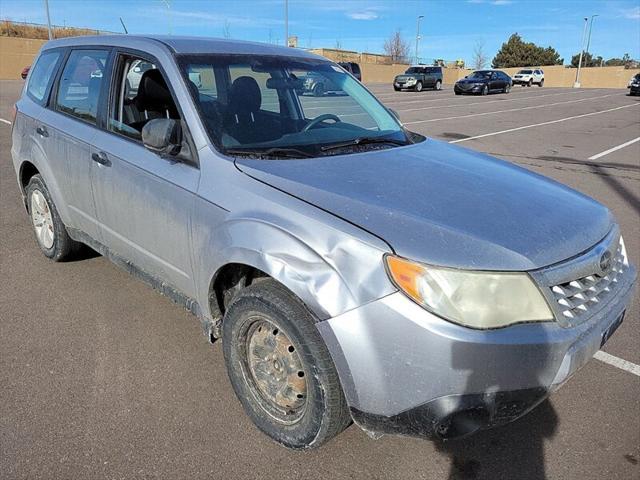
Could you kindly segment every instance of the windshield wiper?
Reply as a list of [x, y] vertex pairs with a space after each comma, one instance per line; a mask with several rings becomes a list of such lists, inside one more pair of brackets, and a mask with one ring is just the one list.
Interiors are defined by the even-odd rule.
[[360, 137], [355, 139], [343, 142], [326, 145], [319, 148], [323, 152], [352, 146], [356, 146], [370, 144], [391, 144], [401, 146], [407, 145], [411, 142], [397, 140], [393, 139], [387, 139], [379, 137]]
[[234, 148], [226, 149], [226, 153], [233, 155], [252, 156], [260, 158], [312, 158], [314, 155], [299, 149], [293, 148], [277, 147], [274, 147], [263, 150], [243, 149], [238, 149]]

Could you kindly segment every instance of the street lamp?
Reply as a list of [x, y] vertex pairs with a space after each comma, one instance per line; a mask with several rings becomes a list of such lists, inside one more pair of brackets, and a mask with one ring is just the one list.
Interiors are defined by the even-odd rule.
[[588, 17], [584, 17], [584, 27], [581, 46], [581, 50], [579, 58], [579, 62], [577, 70], [576, 79], [574, 84], [574, 88], [580, 88], [580, 73], [581, 69], [584, 50], [587, 27]]
[[44, 0], [44, 4], [46, 13], [48, 32], [48, 37], [50, 41], [53, 37], [49, 10], [48, 0]]
[[420, 32], [420, 20], [425, 17], [421, 15], [417, 17], [416, 42], [415, 51], [415, 64], [417, 65], [419, 62], [419, 57], [418, 52], [419, 48]]
[[590, 53], [589, 52], [591, 35], [592, 31], [593, 22], [595, 17], [600, 16], [596, 14], [597, 15], [592, 15], [591, 17], [588, 35], [587, 45], [586, 50], [586, 54]]

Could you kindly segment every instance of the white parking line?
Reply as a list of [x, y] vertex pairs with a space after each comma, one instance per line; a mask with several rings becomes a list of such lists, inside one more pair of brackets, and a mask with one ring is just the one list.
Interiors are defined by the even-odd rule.
[[427, 123], [431, 122], [473, 117], [512, 112], [542, 108], [573, 103], [575, 103], [604, 98], [612, 96], [619, 96], [619, 94], [611, 94], [579, 99], [540, 105], [528, 106], [517, 108], [508, 109], [488, 112], [484, 112], [465, 115], [445, 117], [425, 120], [421, 120], [409, 122], [404, 122], [404, 125], [423, 123]]
[[12, 125], [12, 122], [9, 121], [2, 118], [0, 118], [0, 122], [4, 123], [8, 125]]
[[[470, 103], [465, 103], [446, 105], [439, 105], [406, 109], [402, 108], [395, 108], [399, 112], [406, 112], [419, 111], [431, 109], [439, 109], [463, 107], [481, 105], [496, 103], [500, 103], [516, 101], [522, 101], [546, 97], [557, 96], [563, 96], [569, 93], [559, 93], [528, 96], [522, 96], [519, 98], [511, 98], [499, 100], [482, 101]], [[578, 91], [570, 92], [571, 93], [584, 93]]]
[[593, 112], [585, 114], [573, 116], [541, 123], [528, 125], [480, 135], [454, 140], [448, 142], [453, 144], [483, 138], [504, 134], [536, 127], [554, 124], [585, 117], [606, 113], [623, 109], [640, 105], [640, 104], [630, 104], [605, 110]]
[[598, 154], [592, 156], [587, 159], [590, 160], [595, 160], [621, 149], [640, 141], [640, 137], [638, 137], [634, 139], [617, 146], [613, 147]]
[[613, 366], [623, 370], [631, 373], [637, 376], [640, 376], [640, 365], [638, 365], [620, 358], [612, 355], [600, 350], [594, 354], [594, 358], [602, 362]]

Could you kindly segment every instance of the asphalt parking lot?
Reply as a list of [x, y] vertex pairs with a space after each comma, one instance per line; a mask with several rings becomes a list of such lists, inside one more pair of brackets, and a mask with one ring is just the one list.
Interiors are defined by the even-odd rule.
[[[621, 327], [605, 348], [617, 366], [594, 359], [538, 409], [516, 423], [462, 440], [443, 443], [387, 436], [374, 441], [354, 425], [320, 450], [292, 453], [266, 439], [245, 416], [227, 380], [220, 343], [208, 345], [195, 318], [100, 256], [55, 265], [39, 253], [20, 199], [10, 156], [10, 107], [17, 97], [22, 81], [1, 81], [0, 88], [0, 143], [0, 195], [1, 199], [0, 272], [0, 478], [67, 478], [149, 479], [162, 478], [443, 479], [640, 479], [640, 377], [633, 366], [614, 359], [640, 364], [640, 307], [637, 296]], [[640, 263], [640, 141], [619, 149], [613, 149], [640, 137], [640, 97], [629, 97], [624, 90], [593, 89], [515, 88], [509, 95], [455, 96], [449, 87], [437, 92], [394, 92], [389, 84], [368, 86], [387, 105], [397, 111], [408, 128], [431, 137], [495, 155], [568, 185], [608, 205], [620, 221], [631, 259]]]

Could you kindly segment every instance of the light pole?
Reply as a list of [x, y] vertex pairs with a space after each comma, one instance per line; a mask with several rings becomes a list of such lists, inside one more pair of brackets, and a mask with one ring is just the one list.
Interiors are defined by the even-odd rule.
[[574, 88], [580, 88], [580, 74], [584, 50], [587, 27], [588, 17], [584, 17], [584, 27], [581, 46], [581, 50], [579, 58], [579, 62], [577, 70], [576, 79], [574, 84]]
[[589, 52], [591, 35], [592, 31], [593, 22], [595, 17], [600, 16], [596, 14], [597, 15], [592, 15], [591, 17], [588, 35], [586, 50], [586, 54], [590, 53]]
[[50, 41], [53, 37], [50, 19], [48, 0], [44, 0], [44, 4], [46, 12], [48, 31], [48, 37]]
[[420, 20], [425, 17], [421, 15], [417, 17], [416, 42], [415, 51], [415, 64], [417, 65], [419, 62], [419, 56], [418, 52], [419, 50], [420, 30]]
[[288, 46], [289, 44], [288, 40], [289, 36], [288, 31], [288, 0], [285, 0], [284, 4], [285, 12], [284, 10], [285, 36], [285, 46]]
[[171, 7], [170, 0], [161, 0], [165, 5], [167, 9], [169, 25], [169, 35], [172, 35], [172, 24]]

